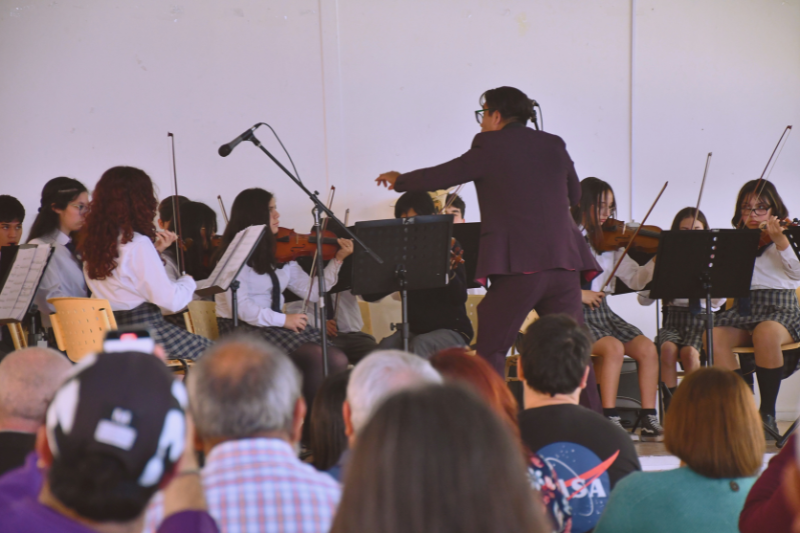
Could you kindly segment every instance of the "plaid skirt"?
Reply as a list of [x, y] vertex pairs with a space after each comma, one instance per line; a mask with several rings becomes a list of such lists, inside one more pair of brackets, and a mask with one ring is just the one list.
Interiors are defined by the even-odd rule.
[[750, 316], [739, 315], [738, 300], [734, 301], [734, 306], [716, 315], [714, 325], [722, 327], [726, 326], [752, 331], [760, 322], [771, 321], [777, 322], [785, 327], [795, 342], [800, 341], [800, 308], [795, 290], [787, 289], [762, 289], [760, 290], [750, 290], [751, 312]]
[[606, 336], [612, 336], [623, 343], [627, 343], [642, 334], [641, 330], [630, 324], [625, 321], [611, 310], [605, 297], [598, 308], [592, 310], [588, 305], [583, 304], [583, 314], [585, 323], [592, 334], [595, 342]]
[[706, 329], [706, 317], [704, 308], [700, 315], [692, 316], [688, 307], [673, 306], [669, 306], [664, 320], [663, 327], [658, 331], [657, 342], [662, 345], [665, 342], [671, 342], [677, 345], [679, 349], [686, 346], [690, 346], [694, 348], [699, 352], [703, 349], [702, 337]]
[[138, 326], [149, 329], [154, 338], [155, 342], [163, 346], [169, 358], [184, 359], [195, 359], [213, 343], [204, 337], [190, 333], [167, 322], [164, 318], [159, 307], [149, 302], [145, 302], [132, 310], [126, 311], [114, 311], [114, 315], [119, 328]]
[[167, 322], [180, 328], [186, 330], [186, 325], [184, 317], [184, 313], [178, 313], [174, 314], [168, 315], [163, 315], [165, 320]]
[[255, 326], [239, 320], [238, 330], [234, 330], [232, 319], [217, 317], [217, 321], [219, 330], [220, 337], [234, 333], [238, 333], [253, 334], [259, 336], [267, 342], [282, 349], [289, 355], [303, 344], [309, 343], [320, 344], [320, 330], [308, 325], [302, 332], [295, 332], [282, 327], [267, 327]]

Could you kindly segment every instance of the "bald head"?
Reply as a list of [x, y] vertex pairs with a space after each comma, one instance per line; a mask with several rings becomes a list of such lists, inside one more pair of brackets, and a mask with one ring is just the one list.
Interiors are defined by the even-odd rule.
[[279, 431], [290, 432], [294, 422], [295, 407], [300, 395], [301, 378], [299, 372], [289, 358], [276, 348], [253, 338], [236, 338], [213, 345], [197, 362], [189, 374], [188, 387], [191, 406], [198, 435], [208, 439], [233, 439], [249, 437], [259, 433]]
[[44, 421], [46, 409], [56, 390], [72, 366], [66, 357], [58, 352], [47, 348], [33, 347], [12, 352], [0, 361], [0, 430], [9, 430], [29, 432], [35, 432]]

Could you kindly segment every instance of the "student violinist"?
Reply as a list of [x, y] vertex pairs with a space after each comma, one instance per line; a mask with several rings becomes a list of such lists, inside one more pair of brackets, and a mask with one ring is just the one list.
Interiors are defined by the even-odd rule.
[[[3, 252], [2, 247], [17, 245], [22, 237], [22, 226], [25, 216], [25, 210], [23, 206], [15, 197], [8, 195], [0, 195], [0, 257]], [[14, 350], [14, 346], [7, 325], [0, 328], [0, 360], [8, 353]]]
[[[611, 310], [605, 293], [600, 291], [623, 253], [622, 249], [609, 252], [602, 252], [602, 227], [606, 220], [616, 214], [615, 194], [609, 184], [595, 177], [590, 177], [581, 181], [581, 202], [571, 209], [574, 220], [582, 229], [593, 253], [604, 272], [583, 287], [582, 296], [584, 319], [594, 338], [592, 354], [597, 356], [594, 364], [600, 389], [603, 413], [608, 419], [621, 427], [621, 419], [615, 408], [621, 370], [625, 353], [637, 361], [642, 407], [637, 424], [641, 426], [641, 440], [646, 441], [663, 441], [663, 433], [655, 410], [658, 378], [658, 358], [655, 344], [638, 329], [625, 321]], [[634, 290], [641, 290], [652, 277], [654, 262], [641, 267], [626, 254], [615, 275]], [[615, 283], [612, 279], [608, 285], [613, 292]]]
[[159, 307], [174, 312], [181, 310], [191, 301], [196, 285], [191, 276], [182, 276], [175, 281], [170, 281], [160, 254], [176, 240], [175, 234], [167, 231], [157, 233], [153, 222], [158, 204], [150, 177], [140, 169], [129, 167], [115, 167], [106, 171], [96, 185], [86, 220], [86, 237], [79, 247], [84, 263], [83, 267], [88, 286], [96, 298], [107, 299], [110, 303], [119, 327], [141, 325], [149, 328], [157, 343], [162, 344], [169, 357], [195, 359], [212, 343], [207, 338], [192, 334], [165, 321]]
[[760, 413], [764, 423], [777, 432], [775, 420], [775, 406], [783, 375], [784, 360], [780, 345], [800, 341], [800, 312], [796, 292], [800, 279], [800, 263], [785, 234], [780, 222], [788, 217], [788, 211], [774, 184], [766, 180], [751, 180], [742, 187], [737, 198], [732, 223], [735, 228], [762, 229], [770, 236], [772, 242], [760, 250], [755, 263], [751, 284], [750, 298], [736, 299], [734, 306], [716, 316], [713, 334], [715, 364], [738, 371], [737, 359], [732, 350], [735, 346], [753, 346], [755, 350], [756, 373], [761, 397]]

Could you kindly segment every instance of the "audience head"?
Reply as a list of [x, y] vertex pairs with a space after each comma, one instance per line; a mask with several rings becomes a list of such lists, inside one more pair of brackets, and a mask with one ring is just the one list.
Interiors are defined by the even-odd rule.
[[188, 388], [197, 436], [202, 442], [206, 452], [223, 441], [268, 435], [278, 437], [294, 444], [299, 441], [305, 410], [305, 404], [301, 397], [301, 379], [299, 371], [287, 356], [278, 349], [255, 338], [245, 337], [233, 337], [228, 340], [216, 343], [197, 361], [188, 376]]
[[517, 444], [492, 410], [471, 391], [456, 385], [429, 386], [399, 392], [389, 398], [377, 409], [360, 434], [345, 476], [343, 493], [331, 532], [340, 533], [379, 531], [386, 533], [403, 533], [411, 531], [434, 531], [438, 533], [537, 532], [549, 530], [543, 511], [527, 478], [524, 461]]
[[567, 315], [556, 314], [541, 317], [529, 326], [524, 336], [519, 368], [527, 387], [540, 394], [557, 395], [573, 395], [576, 403], [580, 390], [585, 387], [591, 358], [592, 343], [583, 326]]
[[86, 275], [91, 279], [104, 279], [117, 267], [118, 243], [125, 244], [132, 240], [135, 232], [155, 240], [155, 227], [153, 222], [158, 204], [155, 195], [152, 181], [146, 173], [137, 168], [121, 166], [109, 169], [101, 177], [94, 189], [89, 212], [86, 217], [87, 234], [80, 247], [86, 270]]
[[187, 197], [180, 195], [173, 195], [165, 198], [158, 204], [157, 213], [158, 211], [158, 224], [161, 229], [173, 231], [172, 223], [174, 216], [174, 202], [178, 202], [178, 207], [181, 211], [184, 204], [190, 201]]
[[373, 412], [386, 398], [399, 391], [433, 383], [437, 384], [442, 382], [442, 378], [433, 368], [428, 361], [418, 356], [398, 350], [380, 350], [372, 353], [360, 361], [353, 370], [347, 388], [346, 402], [343, 409], [346, 430], [352, 446], [354, 438], [364, 426]]
[[42, 191], [40, 206], [28, 237], [28, 241], [50, 234], [57, 229], [68, 235], [81, 229], [85, 221], [85, 216], [88, 211], [89, 199], [86, 187], [80, 181], [67, 177], [57, 177], [47, 182]]
[[717, 479], [757, 475], [761, 467], [765, 450], [765, 443], [761, 420], [753, 401], [752, 393], [740, 376], [731, 371], [716, 367], [700, 369], [685, 377], [675, 392], [665, 418], [664, 429], [664, 443], [668, 451], [681, 459], [689, 468], [704, 476]]
[[395, 218], [404, 218], [416, 216], [435, 215], [436, 211], [435, 205], [433, 200], [428, 192], [418, 191], [420, 192], [407, 192], [401, 195], [395, 204], [394, 211]]
[[46, 348], [33, 347], [12, 352], [0, 361], [0, 431], [8, 430], [31, 433], [35, 433], [44, 422], [47, 408], [57, 389], [72, 366], [66, 357], [57, 351]]
[[473, 388], [476, 393], [485, 400], [500, 418], [505, 422], [515, 435], [519, 437], [519, 430], [517, 422], [518, 404], [505, 382], [489, 364], [483, 358], [467, 354], [464, 348], [451, 348], [439, 352], [430, 359], [431, 365], [439, 372], [446, 382], [463, 383]]
[[310, 448], [313, 459], [312, 464], [319, 470], [327, 470], [334, 466], [348, 446], [348, 442], [343, 417], [343, 405], [346, 398], [347, 387], [350, 376], [350, 369], [330, 375], [324, 380], [315, 397], [310, 419]]
[[20, 242], [22, 235], [22, 226], [25, 216], [25, 210], [23, 206], [15, 197], [8, 195], [0, 195], [0, 247], [12, 245], [16, 245]]
[[479, 102], [485, 111], [482, 125], [482, 131], [494, 131], [500, 129], [510, 122], [518, 122], [524, 124], [535, 117], [533, 100], [529, 99], [526, 94], [515, 88], [506, 86], [488, 90], [481, 95]]
[[83, 359], [72, 371], [54, 396], [47, 413], [45, 429], [40, 429], [37, 441], [37, 451], [42, 462], [48, 467], [45, 484], [40, 495], [40, 501], [59, 511], [65, 506], [71, 519], [75, 513], [79, 518], [96, 522], [128, 522], [143, 518], [143, 512], [151, 497], [171, 474], [185, 447], [186, 422], [184, 413], [187, 403], [186, 391], [181, 383], [175, 380], [162, 361], [151, 354], [123, 352], [110, 354], [92, 354]]
[[444, 208], [444, 214], [454, 215], [454, 223], [465, 223], [465, 201], [458, 195], [453, 193], [447, 194], [445, 205], [450, 204], [450, 207]]

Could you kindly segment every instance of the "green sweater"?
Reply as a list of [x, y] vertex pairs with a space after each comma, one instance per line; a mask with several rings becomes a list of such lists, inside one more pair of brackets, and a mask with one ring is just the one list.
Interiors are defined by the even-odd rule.
[[737, 533], [739, 516], [748, 493], [757, 478], [751, 477], [728, 479], [711, 479], [696, 473], [687, 466], [672, 470], [659, 472], [634, 472], [619, 481], [612, 493], [606, 508], [593, 533], [659, 532], [704, 533]]

